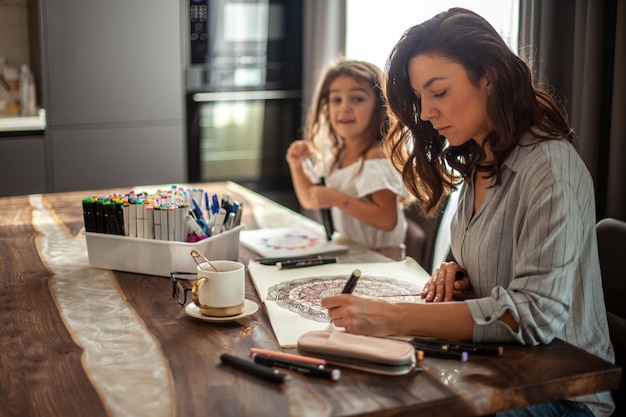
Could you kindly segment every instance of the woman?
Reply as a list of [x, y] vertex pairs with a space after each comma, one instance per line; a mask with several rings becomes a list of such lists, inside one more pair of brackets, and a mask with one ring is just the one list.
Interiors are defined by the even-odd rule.
[[[516, 342], [530, 345], [547, 344], [557, 337], [611, 362], [615, 359], [610, 343], [602, 290], [597, 249], [593, 181], [572, 144], [573, 132], [551, 96], [533, 86], [530, 69], [506, 45], [490, 24], [471, 11], [454, 8], [408, 30], [394, 48], [387, 63], [387, 97], [395, 119], [385, 145], [395, 166], [402, 173], [405, 185], [417, 198], [426, 214], [435, 211], [442, 197], [462, 181], [463, 185], [458, 207], [451, 226], [452, 251], [455, 261], [437, 267], [421, 293], [426, 303], [391, 303], [355, 295], [328, 296], [321, 301], [334, 323], [350, 332], [371, 335], [405, 334], [482, 342]], [[502, 413], [507, 416], [527, 415], [546, 416], [558, 415], [609, 416], [614, 406], [608, 392]], [[452, 302], [454, 293], [463, 293], [465, 301]]]

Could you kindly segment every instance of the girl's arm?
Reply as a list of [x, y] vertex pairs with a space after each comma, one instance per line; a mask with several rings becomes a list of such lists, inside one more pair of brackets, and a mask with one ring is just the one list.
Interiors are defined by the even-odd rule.
[[331, 188], [323, 189], [321, 187], [312, 192], [319, 204], [323, 207], [335, 206], [347, 214], [368, 225], [384, 231], [389, 231], [393, 230], [397, 222], [397, 196], [391, 190], [380, 190], [373, 193], [368, 196], [370, 201], [366, 201], [357, 198], [351, 197], [336, 189]]
[[[351, 216], [368, 225], [384, 231], [389, 231], [393, 230], [397, 223], [397, 209], [398, 201], [397, 196], [393, 191], [386, 189], [381, 189], [368, 195], [368, 201], [351, 197], [342, 193], [338, 193], [334, 195], [333, 205]], [[382, 147], [378, 146], [374, 146], [368, 150], [365, 156], [365, 160], [382, 159], [386, 158]]]

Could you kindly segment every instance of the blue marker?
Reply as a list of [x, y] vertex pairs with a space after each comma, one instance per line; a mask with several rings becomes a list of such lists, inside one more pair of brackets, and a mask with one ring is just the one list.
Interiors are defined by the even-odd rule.
[[201, 208], [199, 204], [195, 198], [192, 198], [192, 202], [194, 207], [193, 212], [195, 216], [195, 219], [197, 223], [204, 232], [206, 235], [210, 235], [210, 231], [208, 226], [203, 216], [203, 214]]
[[240, 203], [237, 201], [233, 201], [231, 205], [230, 212], [230, 214], [233, 214], [235, 218], [240, 208]]
[[212, 211], [213, 215], [217, 214], [218, 213], [220, 209], [220, 205], [219, 200], [217, 194], [213, 194], [212, 197]]
[[207, 215], [207, 220], [211, 215], [212, 213], [210, 204], [209, 199], [208, 193], [204, 192], [205, 208]]
[[192, 198], [192, 202], [194, 207], [194, 211], [196, 216], [196, 218], [201, 219], [203, 218], [203, 214], [199, 203], [198, 202], [195, 198]]

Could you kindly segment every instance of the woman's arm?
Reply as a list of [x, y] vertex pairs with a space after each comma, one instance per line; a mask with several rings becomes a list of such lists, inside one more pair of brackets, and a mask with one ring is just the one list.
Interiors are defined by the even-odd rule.
[[[474, 322], [466, 302], [418, 303], [391, 303], [384, 300], [353, 294], [341, 294], [324, 297], [321, 301], [321, 305], [328, 309], [328, 314], [334, 325], [339, 327], [343, 327], [351, 333], [375, 336], [406, 335], [441, 338], [455, 340], [472, 340], [474, 329]], [[517, 332], [518, 326], [508, 309], [499, 319]]]
[[349, 333], [377, 336], [402, 335], [408, 335], [443, 338], [457, 340], [472, 340], [474, 324], [467, 305], [463, 302], [429, 303], [392, 303], [382, 300], [355, 294], [343, 294], [324, 297], [321, 302], [322, 306], [328, 309], [328, 314], [335, 326], [344, 327]]

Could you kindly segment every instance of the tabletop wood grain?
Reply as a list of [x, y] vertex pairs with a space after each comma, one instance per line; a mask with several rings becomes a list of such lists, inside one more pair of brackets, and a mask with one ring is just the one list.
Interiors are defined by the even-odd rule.
[[[290, 372], [292, 381], [279, 385], [263, 381], [219, 364], [219, 354], [226, 352], [246, 358], [251, 347], [280, 350], [263, 306], [253, 315], [234, 322], [210, 323], [189, 317], [172, 296], [169, 278], [114, 271], [112, 276], [122, 298], [154, 339], [168, 367], [173, 407], [162, 414], [188, 417], [209, 415], [232, 416], [472, 416], [614, 388], [619, 385], [621, 369], [559, 340], [548, 345], [533, 348], [506, 344], [504, 357], [472, 356], [467, 363], [441, 359], [426, 359], [421, 362], [425, 371], [391, 377], [343, 368], [341, 380], [335, 382]], [[114, 416], [102, 393], [93, 386], [92, 377], [86, 369], [83, 350], [68, 326], [50, 289], [53, 274], [39, 250], [37, 240], [40, 233], [32, 224], [33, 215], [28, 196], [0, 199], [0, 416], [68, 416], [73, 415]], [[43, 195], [43, 201], [69, 239], [79, 239], [83, 224], [80, 202], [84, 196], [106, 194], [104, 190]], [[259, 226], [251, 208], [254, 202], [241, 197], [248, 210], [243, 221], [249, 229]], [[245, 296], [259, 304], [259, 298], [248, 276]], [[241, 247], [240, 258], [245, 263], [256, 255]]]

